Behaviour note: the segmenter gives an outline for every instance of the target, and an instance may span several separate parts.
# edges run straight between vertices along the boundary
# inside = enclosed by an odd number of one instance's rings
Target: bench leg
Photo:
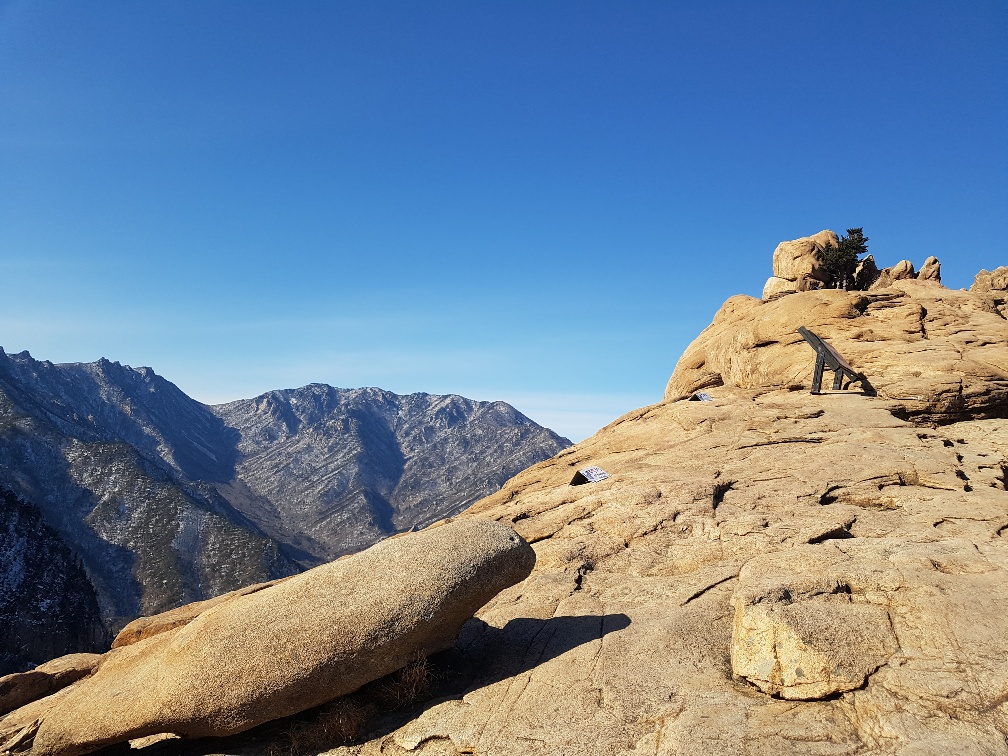
[[[814,394],[821,394],[821,386],[825,361],[823,356],[817,353],[817,357],[813,379],[811,393]]]
[[[832,390],[836,391],[841,390],[842,386],[842,382],[844,375],[843,370],[837,370],[834,374],[834,378],[832,388]]]

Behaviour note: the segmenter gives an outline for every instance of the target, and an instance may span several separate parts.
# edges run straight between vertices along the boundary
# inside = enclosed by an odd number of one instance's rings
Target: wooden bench
[[[834,374],[832,390],[836,391],[841,390],[844,376],[848,377],[852,383],[859,382],[866,389],[866,393],[870,393],[867,388],[869,385],[864,375],[855,371],[839,353],[830,344],[810,330],[803,326],[798,328],[798,332],[803,338],[816,352],[817,356],[811,391],[812,394],[820,394],[824,368],[828,367]]]

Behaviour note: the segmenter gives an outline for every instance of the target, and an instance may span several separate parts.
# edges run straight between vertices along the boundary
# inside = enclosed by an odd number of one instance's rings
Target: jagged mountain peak
[[[310,539],[301,545],[326,559],[359,548],[398,530],[407,529],[459,512],[475,500],[495,490],[519,470],[570,445],[569,441],[538,425],[504,402],[480,402],[456,395],[440,395],[421,392],[403,395],[375,387],[339,388],[318,382],[297,388],[270,391],[253,398],[216,405],[211,410],[239,433],[237,474],[251,494],[237,497],[282,539],[293,537],[292,528]],[[339,524],[352,521],[361,524],[353,529]],[[261,502],[273,502],[268,514]]]
[[[124,440],[150,459],[159,459],[190,479],[225,481],[233,476],[234,455],[219,453],[233,445],[233,435],[207,406],[191,398],[174,384],[148,367],[133,368],[103,357],[93,362],[56,363],[36,360],[26,351],[17,355],[0,357],[0,389],[29,414],[62,433],[88,442]]]

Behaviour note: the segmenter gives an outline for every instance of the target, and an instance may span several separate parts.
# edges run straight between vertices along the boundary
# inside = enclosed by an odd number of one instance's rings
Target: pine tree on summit
[[[848,281],[852,276],[861,256],[867,253],[867,246],[868,238],[863,235],[863,228],[849,228],[846,235],[840,238],[837,247],[829,243],[822,251],[823,266],[829,278],[829,286],[847,289]]]

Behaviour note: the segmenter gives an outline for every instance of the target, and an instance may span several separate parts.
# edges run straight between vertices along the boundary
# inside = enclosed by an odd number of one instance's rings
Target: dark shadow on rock
[[[626,614],[564,616],[545,619],[517,618],[496,629],[475,617],[465,624],[454,648],[430,656],[426,664],[427,685],[419,696],[400,705],[390,702],[389,690],[398,684],[396,673],[371,683],[355,693],[298,715],[267,723],[234,737],[163,741],[139,750],[145,756],[169,756],[221,754],[295,754],[321,751],[341,745],[353,744],[385,736],[417,717],[425,710],[446,700],[459,699],[467,693],[531,671],[571,650],[629,626],[631,621]],[[320,729],[336,708],[358,712],[367,719],[355,737],[324,742],[325,738],[315,742],[315,750],[297,748],[297,742],[306,738],[314,726]]]
[[[629,626],[631,621],[627,614],[564,616],[546,619],[518,618],[509,621],[504,628],[494,628],[476,617],[466,623],[454,647],[429,658],[431,684],[423,697],[412,705],[388,711],[378,711],[356,742],[383,737],[419,716],[426,709],[445,700],[460,699],[467,693],[531,671],[571,650]]]
[[[495,628],[476,618],[466,623],[454,648],[432,657],[431,661],[446,665],[472,680],[464,692],[495,683],[503,679],[520,675],[577,647],[629,626],[631,621],[627,615],[621,614],[564,616],[545,619],[517,618],[510,621],[501,629]]]

